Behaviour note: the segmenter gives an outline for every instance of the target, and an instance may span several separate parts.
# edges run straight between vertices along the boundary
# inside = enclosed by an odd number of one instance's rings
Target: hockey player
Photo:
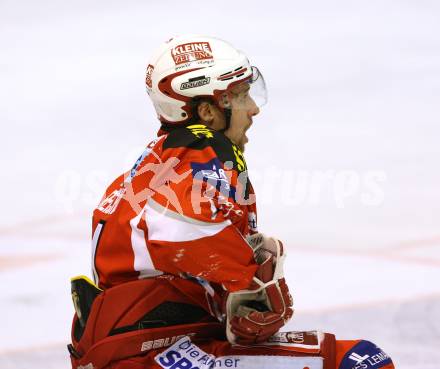
[[[146,86],[161,124],[157,138],[150,142],[131,170],[117,178],[108,188],[93,215],[92,260],[94,283],[83,277],[72,278],[72,295],[76,311],[72,328],[72,344],[68,346],[74,369],[111,369],[163,368],[177,369],[242,368],[299,368],[303,369],[394,368],[390,358],[369,341],[336,341],[334,335],[317,332],[278,332],[293,314],[293,302],[283,275],[284,248],[281,241],[258,232],[255,194],[247,175],[247,168],[243,153],[248,140],[246,133],[266,99],[265,82],[258,68],[251,66],[246,56],[221,39],[199,36],[175,37],[161,46],[147,67]]]

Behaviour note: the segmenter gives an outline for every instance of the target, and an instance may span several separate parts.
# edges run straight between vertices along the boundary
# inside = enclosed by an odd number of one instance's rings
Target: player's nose
[[[249,117],[251,117],[256,115],[260,113],[260,110],[258,106],[252,98],[252,103],[251,107],[249,111]]]

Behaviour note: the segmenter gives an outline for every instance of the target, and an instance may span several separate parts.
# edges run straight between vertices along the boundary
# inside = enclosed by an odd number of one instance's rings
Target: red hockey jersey
[[[168,274],[185,277],[195,277],[201,284],[205,281],[221,285],[230,292],[247,288],[256,270],[253,253],[246,240],[247,235],[257,231],[257,217],[254,191],[247,175],[246,163],[242,153],[223,133],[214,131],[203,125],[193,125],[177,129],[150,142],[131,170],[118,177],[108,188],[93,215],[93,231],[92,250],[93,274],[96,284],[105,289],[128,281]]]
[[[269,346],[240,347],[229,344],[224,337],[224,322],[219,322],[212,317],[222,318],[219,307],[221,286],[228,291],[247,289],[257,269],[252,249],[246,241],[246,235],[257,231],[255,196],[247,175],[246,163],[242,153],[227,137],[202,125],[192,125],[159,137],[150,143],[130,171],[120,176],[110,186],[93,214],[93,274],[96,282],[104,291],[94,289],[95,299],[91,299],[78,288],[72,290],[76,311],[72,327],[72,343],[69,347],[73,368],[119,369],[144,367],[159,368],[190,368],[197,350],[215,359],[221,365],[232,367],[231,355],[240,355],[235,359],[254,363],[258,366],[272,367],[280,361],[285,366],[301,364],[303,368],[340,369],[359,367],[394,368],[390,358],[374,345],[366,341],[336,341],[333,335],[325,334],[322,343],[309,352],[304,350],[303,332],[287,332],[278,334],[298,341],[299,350]],[[188,310],[171,319],[167,305],[169,301],[179,308],[189,305],[197,305],[203,309],[203,314],[186,317]],[[179,346],[178,338],[191,337],[199,346]],[[162,322],[154,308],[162,306],[166,325],[153,325]]]

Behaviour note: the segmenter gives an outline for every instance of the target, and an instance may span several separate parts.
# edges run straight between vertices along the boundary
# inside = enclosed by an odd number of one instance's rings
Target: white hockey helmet
[[[267,94],[264,80],[258,68],[251,66],[246,56],[223,40],[211,37],[194,35],[189,35],[172,38],[158,49],[152,58],[147,68],[146,75],[146,81],[147,91],[152,101],[160,121],[167,124],[183,124],[191,120],[191,102],[193,98],[198,97],[212,98],[215,104],[224,92],[239,83],[246,82],[251,84],[250,94],[259,107],[265,104],[267,100]]]

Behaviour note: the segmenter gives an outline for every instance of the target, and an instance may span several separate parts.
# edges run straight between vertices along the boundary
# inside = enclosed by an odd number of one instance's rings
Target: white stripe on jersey
[[[97,225],[93,234],[92,241],[92,249],[91,256],[92,260],[91,261],[92,269],[92,273],[95,284],[99,284],[99,279],[98,274],[96,268],[95,257],[98,243],[103,226],[103,223],[99,222]]]
[[[229,219],[220,223],[214,223],[197,220],[170,210],[164,207],[150,198],[145,206],[146,216],[146,221],[148,229],[148,236],[149,240],[165,241],[170,242],[180,242],[189,241],[212,236],[220,232],[228,226],[232,224]]]
[[[163,274],[161,271],[155,270],[152,260],[147,247],[144,230],[140,229],[138,226],[140,220],[142,216],[145,211],[145,207],[137,216],[130,220],[131,232],[131,243],[134,254],[134,270],[138,271],[140,272],[139,279],[145,278],[152,277]]]

